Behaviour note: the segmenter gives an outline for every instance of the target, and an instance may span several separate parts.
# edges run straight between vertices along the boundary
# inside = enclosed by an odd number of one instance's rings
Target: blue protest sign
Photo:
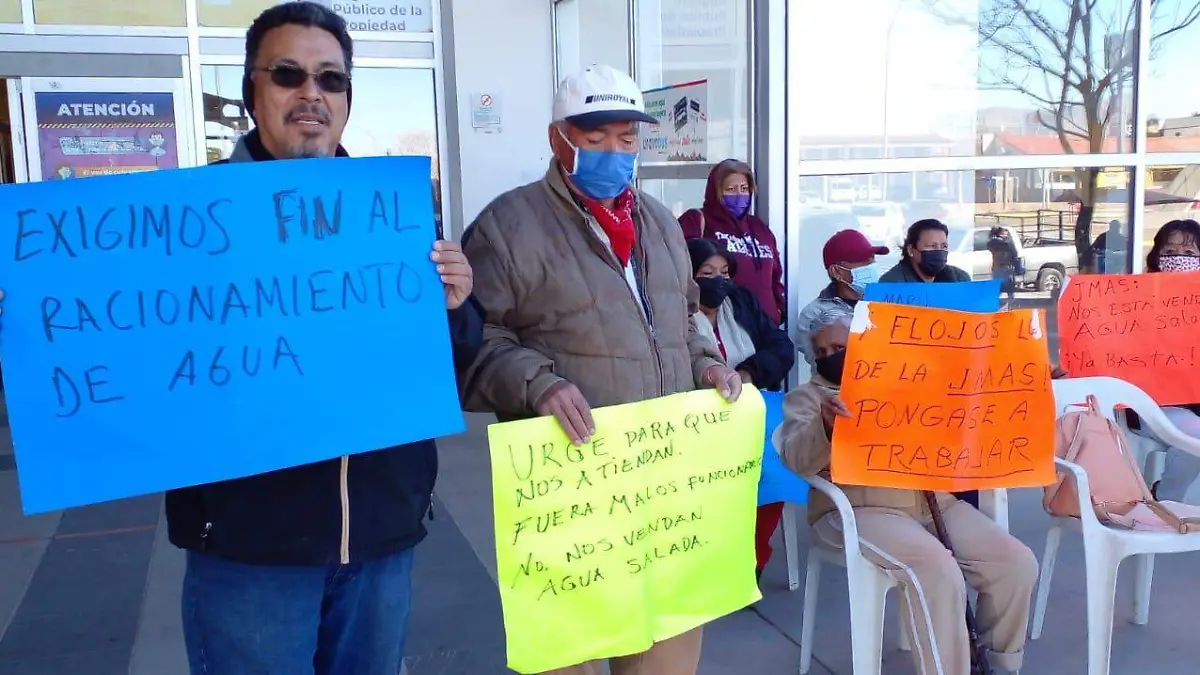
[[[864,300],[874,302],[884,302],[894,304],[911,305],[980,313],[996,312],[1000,310],[1000,299],[1001,283],[999,278],[987,281],[948,283],[875,283],[867,285]]]
[[[5,186],[0,229],[8,254],[0,258],[0,285],[5,291],[2,331],[3,373],[24,509],[33,513],[250,475],[458,432],[464,428],[457,394],[443,289],[429,254],[435,240],[429,158],[413,157],[276,161]]]
[[[807,503],[808,484],[783,464],[772,443],[772,436],[775,430],[782,422],[782,406],[785,394],[779,392],[761,391],[766,407],[766,424],[763,462],[758,491],[758,505],[780,502],[789,502],[797,504]]]

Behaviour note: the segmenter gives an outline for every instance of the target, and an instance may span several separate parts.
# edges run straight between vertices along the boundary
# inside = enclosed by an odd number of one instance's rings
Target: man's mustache
[[[295,107],[288,112],[285,118],[285,122],[290,122],[295,121],[298,117],[303,116],[315,117],[327,125],[330,121],[330,115],[323,105],[311,104],[308,105],[302,105]]]

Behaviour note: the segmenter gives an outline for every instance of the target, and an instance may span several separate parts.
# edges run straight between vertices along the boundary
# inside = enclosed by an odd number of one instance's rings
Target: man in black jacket
[[[400,670],[410,603],[410,575],[414,548],[426,534],[423,521],[430,509],[437,468],[436,446],[429,440],[245,478],[171,491],[166,501],[170,540],[188,552],[181,607],[191,673],[210,675],[396,675]],[[347,155],[339,142],[350,111],[352,44],[343,18],[314,2],[290,2],[265,10],[247,30],[243,98],[257,128],[240,141],[230,162]],[[444,285],[456,369],[465,370],[475,358],[482,340],[482,313],[472,297],[472,272],[457,243],[438,241],[432,253]]]

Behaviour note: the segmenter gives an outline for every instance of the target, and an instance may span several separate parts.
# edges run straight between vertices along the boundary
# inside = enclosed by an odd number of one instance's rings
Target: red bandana
[[[580,195],[582,201],[597,220],[601,228],[609,238],[611,249],[623,266],[628,265],[635,240],[635,230],[632,212],[636,201],[631,189],[627,189],[615,198],[612,209],[596,200]]]

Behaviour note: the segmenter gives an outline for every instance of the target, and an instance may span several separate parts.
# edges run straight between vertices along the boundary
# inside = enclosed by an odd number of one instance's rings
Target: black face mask
[[[928,250],[920,252],[921,259],[918,265],[921,271],[930,276],[936,276],[947,267],[948,261],[948,251],[944,250]]]
[[[845,362],[845,350],[839,350],[829,355],[816,359],[815,364],[818,374],[823,378],[831,383],[840,385],[843,374]]]
[[[701,305],[710,309],[715,309],[719,308],[733,289],[733,284],[728,278],[721,276],[715,277],[699,277],[695,279],[700,291],[699,301]]]

